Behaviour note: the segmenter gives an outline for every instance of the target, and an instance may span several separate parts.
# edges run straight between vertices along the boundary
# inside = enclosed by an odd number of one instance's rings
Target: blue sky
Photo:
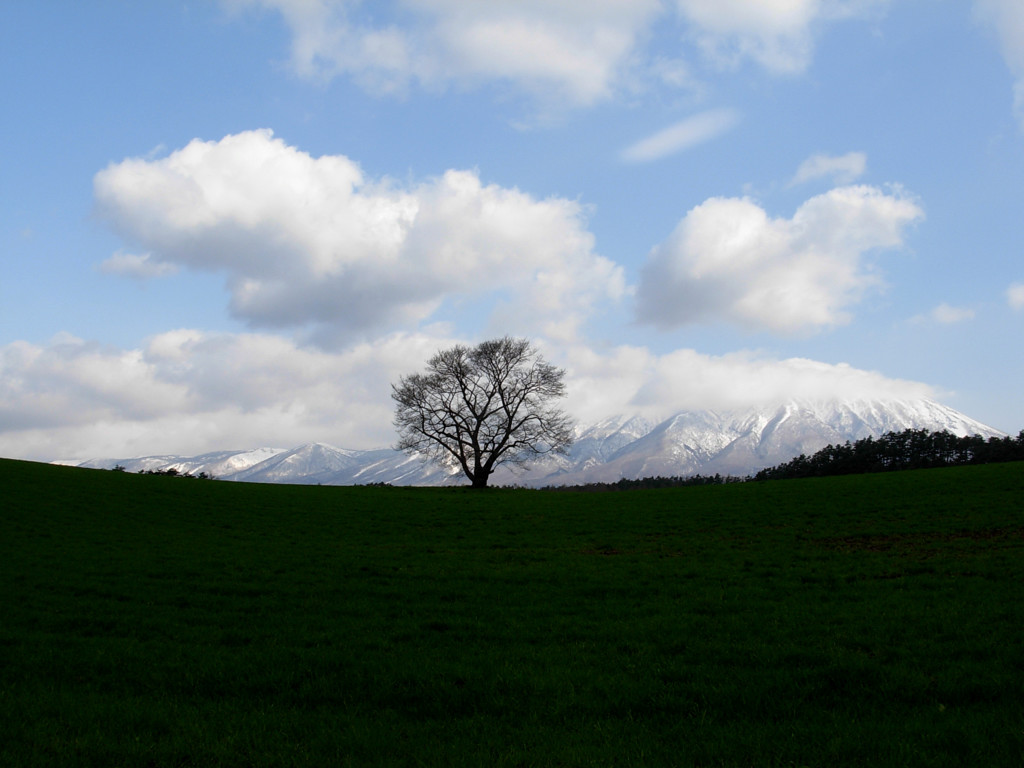
[[[568,409],[583,422],[629,411],[658,417],[683,408],[732,408],[788,397],[933,398],[1013,435],[1024,426],[1020,341],[1024,317],[1024,6],[1017,0],[593,0],[470,2],[466,0],[226,0],[222,2],[16,1],[0,5],[0,83],[6,115],[0,123],[0,455],[41,460],[186,452],[322,441],[356,449],[392,443],[390,384],[442,346],[507,334],[530,336],[569,375]]]

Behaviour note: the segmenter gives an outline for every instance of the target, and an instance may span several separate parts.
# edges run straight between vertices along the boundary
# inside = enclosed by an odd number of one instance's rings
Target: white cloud
[[[134,254],[118,251],[102,262],[99,266],[100,270],[105,273],[137,278],[142,279],[156,278],[171,275],[178,271],[178,267],[173,264],[154,260],[150,254]]]
[[[28,428],[50,428],[65,425],[80,425],[92,419],[102,420],[117,417],[130,420],[154,418],[166,409],[181,411],[189,406],[187,394],[170,384],[153,381],[149,365],[138,350],[122,351],[62,334],[45,348],[18,341],[0,348],[0,427],[4,432]]]
[[[952,306],[946,303],[942,303],[935,307],[927,314],[915,316],[911,321],[919,324],[932,323],[940,325],[951,325],[972,320],[975,316],[975,311],[969,308]]]
[[[572,333],[599,300],[619,298],[625,290],[621,268],[595,254],[579,203],[557,197],[539,201],[518,190],[483,184],[474,171],[452,171],[410,187],[367,179],[357,164],[342,155],[314,158],[274,138],[270,131],[250,131],[212,142],[196,141],[160,160],[131,159],[112,165],[95,176],[95,194],[101,212],[124,237],[148,251],[146,266],[177,265],[226,274],[233,313],[258,327],[306,328],[324,342],[432,319],[443,302],[502,294],[518,307],[513,330]]]
[[[43,346],[17,342],[0,347],[0,455],[43,460],[170,454],[196,454],[216,450],[293,446],[318,440],[349,448],[379,448],[394,443],[390,386],[398,377],[421,369],[429,355],[458,341],[437,329],[418,334],[395,334],[336,353],[298,346],[288,339],[260,334],[221,334],[182,329],[154,336],[138,349],[117,349],[65,336]],[[601,354],[581,344],[561,345],[539,340],[549,361],[567,368],[568,398],[563,405],[584,424],[617,414],[640,414],[656,419],[684,409],[730,409],[777,402],[794,397],[809,399],[910,399],[935,396],[924,384],[889,379],[876,373],[801,359],[776,360],[745,352],[713,357],[686,349],[659,356],[642,347],[621,346]]]
[[[226,7],[236,10],[258,8],[279,13],[291,33],[291,65],[300,76],[322,80],[344,75],[374,94],[404,93],[413,85],[435,90],[450,86],[473,87],[484,84],[508,84],[550,106],[590,106],[642,83],[659,83],[693,89],[685,54],[660,55],[648,47],[656,24],[678,26],[715,64],[730,66],[749,59],[775,73],[802,72],[809,63],[820,26],[843,19],[867,17],[888,5],[889,0],[547,0],[399,0],[385,6],[349,0],[221,0]]]
[[[403,27],[395,23],[381,24],[358,12],[358,4],[335,0],[228,0],[228,7],[258,6],[279,11],[292,31],[292,64],[301,75],[316,77],[350,76],[371,91],[383,93],[405,90],[413,81],[435,89],[449,83],[471,84],[489,80],[508,81],[542,96],[585,106],[608,96],[625,72],[640,36],[661,9],[658,0],[562,0],[544,3],[501,0],[482,2],[455,0],[408,0],[398,5]]]
[[[666,328],[692,323],[724,320],[752,328],[788,333],[848,323],[850,307],[859,301],[866,290],[880,282],[866,258],[871,251],[902,246],[906,226],[924,216],[920,206],[897,190],[889,194],[868,185],[837,188],[804,202],[791,219],[775,219],[749,198],[711,198],[689,212],[668,239],[653,250],[642,272],[637,309],[639,320]]]
[[[856,369],[846,364],[829,364],[801,358],[780,360],[745,351],[715,356],[684,348],[660,356],[643,347],[621,346],[602,353],[580,345],[567,350],[558,362],[567,368],[568,399],[567,408],[582,424],[589,424],[616,414],[630,415],[639,414],[652,419],[661,419],[683,410],[728,410],[779,404],[788,400],[825,401],[838,398],[846,400],[912,400],[937,397],[935,390],[923,383],[888,378],[877,372]]]
[[[314,440],[356,448],[384,447],[394,441],[389,383],[417,368],[438,348],[453,342],[449,337],[424,334],[396,334],[337,353],[301,348],[285,338],[258,334],[215,334],[183,329],[156,336],[139,349],[120,350],[70,338],[58,339],[46,346],[15,342],[0,349],[0,455],[42,459],[108,456],[119,457],[158,453],[189,453],[269,445],[289,447]]]
[[[934,392],[924,384],[890,379],[878,373],[856,369],[844,364],[833,365],[801,358],[781,360],[762,358],[745,351],[716,357],[703,355],[692,350],[678,350],[657,360],[657,372],[635,394],[634,403],[655,409],[670,405],[672,409],[701,407],[700,403],[711,404],[720,409],[739,408],[784,401],[789,399],[828,400],[835,398],[850,400],[878,400],[911,399],[931,396]]]
[[[790,184],[791,186],[822,178],[829,178],[833,183],[845,185],[851,183],[864,174],[866,167],[866,154],[862,152],[852,152],[839,156],[833,156],[822,154],[815,154],[801,164]]]
[[[373,91],[386,92],[402,89],[417,67],[410,49],[412,42],[404,31],[394,27],[377,28],[351,20],[349,12],[357,9],[358,4],[340,0],[222,0],[223,5],[233,10],[255,7],[277,11],[281,14],[292,35],[292,65],[300,76],[327,79],[342,73],[349,74]]]
[[[803,71],[811,59],[816,27],[825,22],[854,17],[862,17],[888,4],[888,0],[676,0],[678,11],[691,25],[691,32],[706,55],[723,65],[732,66],[745,59],[752,59],[769,70],[778,73],[793,73]]]
[[[648,162],[688,149],[717,137],[735,126],[739,119],[738,112],[730,109],[720,109],[703,112],[690,117],[656,133],[628,147],[622,154],[623,159],[629,162]]]
[[[1007,290],[1007,300],[1011,308],[1015,310],[1024,310],[1024,282],[1011,284]]]
[[[1024,4],[1018,0],[975,0],[974,9],[975,17],[992,28],[999,38],[1003,56],[1011,73],[1016,79],[1014,90],[1014,105],[1018,119],[1024,129]]]

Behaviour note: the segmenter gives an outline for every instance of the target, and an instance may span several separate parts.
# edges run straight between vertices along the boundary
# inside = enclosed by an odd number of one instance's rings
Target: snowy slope
[[[724,412],[698,411],[677,413],[660,422],[623,414],[577,430],[577,439],[568,456],[546,457],[525,471],[501,467],[492,478],[492,484],[567,485],[647,477],[722,474],[744,476],[834,444],[906,429],[945,430],[958,435],[1003,436],[1000,432],[933,401],[791,401],[771,407]],[[339,485],[381,483],[400,485],[465,484],[461,474],[390,449],[364,451],[340,449],[323,443],[312,443],[288,450],[266,448],[249,451],[213,453],[195,457],[158,456],[124,460],[105,459],[87,462],[81,466],[109,468],[119,463],[129,471],[171,468],[194,474],[204,471],[222,479],[256,482]]]
[[[946,430],[958,435],[980,434],[985,437],[998,436],[1002,433],[932,401],[895,401],[807,402],[791,401],[771,408],[724,412],[704,411],[679,413],[656,425],[646,434],[616,450],[600,466],[586,467],[577,465],[572,469],[537,477],[540,467],[519,481],[531,484],[577,484],[589,482],[612,482],[621,478],[723,474],[743,476],[786,461],[802,453],[811,454],[829,445],[907,429]]]
[[[449,474],[406,454],[389,449],[361,451],[343,449],[321,443],[311,443],[273,456],[264,461],[226,478],[239,481],[281,483],[339,485],[367,484],[384,482],[403,485],[441,485],[448,480]]]
[[[219,451],[192,457],[168,456],[155,456],[127,459],[93,459],[78,465],[83,467],[109,469],[119,465],[124,467],[126,471],[134,473],[142,471],[176,469],[179,473],[197,475],[202,472],[218,478],[226,478],[231,477],[284,451],[286,449],[270,448],[260,448],[255,450],[235,451]]]

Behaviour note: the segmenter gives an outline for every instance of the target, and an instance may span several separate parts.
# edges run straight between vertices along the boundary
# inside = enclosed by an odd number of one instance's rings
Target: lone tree
[[[392,388],[392,397],[397,404],[394,422],[400,436],[397,449],[422,454],[444,465],[455,459],[475,488],[485,488],[494,469],[503,464],[524,466],[532,458],[551,453],[565,453],[573,441],[571,419],[550,402],[565,395],[564,371],[547,363],[528,340],[507,337],[484,342],[473,348],[460,345],[437,353],[429,360],[426,372],[403,377]]]

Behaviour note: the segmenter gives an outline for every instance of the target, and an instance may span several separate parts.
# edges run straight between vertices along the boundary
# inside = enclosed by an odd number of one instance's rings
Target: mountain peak
[[[793,399],[766,406],[724,411],[699,410],[678,412],[656,423],[639,414],[620,414],[577,429],[577,439],[568,456],[547,456],[523,471],[501,466],[492,478],[492,483],[539,486],[584,484],[655,476],[724,475],[746,476],[831,445],[909,429],[948,431],[959,436],[977,434],[987,438],[1004,434],[932,400],[811,400]],[[407,485],[446,485],[463,483],[460,473],[390,449],[351,450],[313,441],[291,449],[262,448],[250,451],[224,451],[191,458],[166,456],[126,460],[93,460],[82,466],[102,467],[125,466],[129,471],[170,468],[193,474],[203,471],[223,479],[258,482],[342,485],[376,483]]]

